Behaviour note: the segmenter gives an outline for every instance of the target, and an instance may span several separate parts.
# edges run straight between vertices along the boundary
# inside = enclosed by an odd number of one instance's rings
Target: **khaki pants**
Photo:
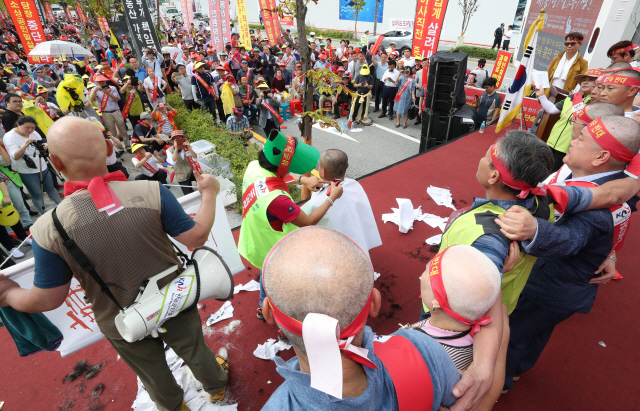
[[[321,94],[319,100],[319,109],[323,109],[324,111],[324,102],[327,101],[331,101],[332,105],[331,110],[332,113],[334,108],[333,105],[333,97],[331,96],[327,96],[323,94]]]
[[[119,131],[124,143],[125,148],[131,145],[123,117],[121,111],[117,110],[113,112],[103,112],[102,117],[108,130],[110,131],[113,137],[117,137]],[[131,126],[135,127],[135,123]]]
[[[163,342],[173,349],[184,361],[193,373],[196,379],[202,383],[205,390],[211,394],[216,394],[227,384],[228,376],[218,363],[213,352],[207,345],[203,337],[201,319],[197,308],[188,312],[182,313],[166,322],[163,326],[167,331],[160,334],[159,338],[148,337],[142,340],[131,343],[121,340],[108,339],[111,344],[124,361],[139,377],[154,402],[160,411],[176,411],[180,409],[184,393],[174,378],[167,364]]]

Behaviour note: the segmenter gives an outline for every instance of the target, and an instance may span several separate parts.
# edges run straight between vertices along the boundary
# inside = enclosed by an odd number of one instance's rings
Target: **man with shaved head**
[[[633,70],[631,66],[625,62],[611,64],[597,80],[603,86],[600,90],[600,101],[617,105],[623,108],[625,112],[625,116],[630,117],[635,114],[640,113],[640,107],[633,105],[634,99],[640,90],[640,72]]]
[[[589,313],[599,288],[600,264],[607,259],[616,261],[616,252],[622,248],[629,225],[629,218],[639,197],[635,196],[630,200],[614,207],[563,214],[565,202],[559,200],[553,208],[557,211],[555,224],[513,208],[497,220],[504,234],[510,239],[521,241],[526,253],[538,257],[516,307],[510,317],[511,334],[507,358],[505,390],[512,388],[514,376],[533,367],[550,338],[555,326],[577,313]],[[563,182],[568,186],[596,187],[609,181],[624,179],[626,166],[637,154],[640,148],[640,124],[633,120],[622,116],[603,116],[591,122],[581,130],[579,137],[572,141],[564,161],[572,173]],[[532,227],[528,232],[515,235],[514,227]]]
[[[95,315],[95,319],[101,331],[121,357],[140,378],[152,399],[161,410],[188,410],[183,400],[183,393],[166,364],[164,342],[181,356],[215,403],[224,399],[228,370],[221,367],[226,361],[212,352],[204,342],[198,310],[183,312],[164,323],[165,332],[157,338],[147,338],[131,343],[126,342],[117,331],[114,320],[120,308],[133,304],[144,281],[175,265],[181,266],[168,234],[187,247],[202,247],[210,233],[215,217],[215,203],[220,184],[213,176],[196,174],[198,188],[202,195],[202,203],[193,220],[187,215],[171,192],[156,181],[141,181],[129,182],[121,171],[109,173],[106,166],[107,148],[101,129],[89,120],[69,116],[61,119],[48,129],[48,143],[52,163],[69,181],[65,183],[65,197],[58,207],[42,216],[31,228],[35,267],[34,286],[30,289],[21,289],[18,284],[0,275],[0,306],[10,306],[22,312],[42,312],[52,310],[63,304],[69,292],[72,275],[80,282]],[[73,250],[79,248],[93,267],[80,264]],[[163,288],[183,270],[179,269],[157,282]],[[131,250],[145,250],[132,257]],[[98,280],[108,285],[103,287]]]
[[[319,161],[319,177],[325,181],[332,181],[337,185],[342,186],[344,191],[340,201],[325,214],[317,224],[332,228],[346,235],[358,243],[366,252],[375,247],[382,245],[381,239],[372,209],[366,193],[362,187],[355,179],[344,178],[349,165],[347,154],[337,149],[329,149],[322,154]],[[330,190],[327,185],[317,192],[312,193],[312,197],[302,208],[308,215],[324,203]]]
[[[367,317],[377,317],[381,304],[381,294],[373,286],[373,269],[367,256],[357,244],[339,232],[323,227],[307,227],[288,234],[276,245],[265,261],[263,273],[264,288],[268,296],[263,303],[263,313],[269,324],[276,324],[292,343],[297,356],[285,363],[278,357],[274,358],[279,372],[286,380],[275,392],[262,410],[301,410],[312,409],[351,410],[398,410],[400,405],[410,403],[415,409],[438,410],[440,406],[451,407],[455,401],[451,391],[460,377],[452,361],[437,342],[417,330],[401,330],[389,336],[376,336],[366,324]],[[399,390],[398,369],[400,374],[421,381],[408,388],[406,383]],[[399,353],[389,354],[388,347],[399,348]],[[340,331],[340,337],[336,339],[336,326]],[[331,378],[322,379],[322,372]]]

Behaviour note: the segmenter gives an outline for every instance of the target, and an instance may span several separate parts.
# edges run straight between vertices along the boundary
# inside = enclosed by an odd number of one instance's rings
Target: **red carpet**
[[[636,341],[640,340],[640,330],[635,321],[640,283],[635,276],[640,259],[631,254],[640,240],[640,217],[635,217],[625,250],[619,255],[618,271],[625,277],[602,287],[590,315],[576,315],[558,327],[536,367],[524,375],[512,391],[500,398],[494,410],[640,410],[639,392],[635,378],[640,356]],[[415,207],[422,206],[423,211],[447,217],[452,210],[436,205],[426,192],[428,185],[450,188],[458,208],[470,204],[473,196],[483,196],[483,190],[475,178],[478,161],[495,138],[495,134],[489,133],[473,134],[445,146],[362,179],[361,183],[369,196],[384,244],[370,252],[375,270],[382,274],[376,283],[385,301],[378,319],[370,319],[369,324],[376,332],[383,334],[395,331],[400,324],[416,321],[420,308],[418,279],[436,249],[424,244],[426,239],[441,232],[417,221],[412,232],[400,234],[396,225],[381,222],[380,216],[397,206],[395,198],[410,198]],[[56,353],[43,353],[20,359],[7,331],[0,329],[0,346],[4,355],[0,380],[0,401],[6,401],[3,411],[32,410],[86,410],[99,403],[107,410],[129,410],[136,394],[136,378],[105,341],[63,359]],[[233,298],[234,318],[242,321],[242,325],[228,336],[221,330],[230,320],[220,322],[206,340],[215,351],[224,346],[229,349],[231,370],[230,394],[239,404],[238,410],[259,410],[282,380],[272,362],[258,359],[252,353],[256,346],[275,336],[275,330],[255,317],[259,293],[242,292]],[[106,360],[106,365],[98,376],[88,382],[82,377],[72,383],[62,383],[64,376],[71,371],[74,364],[85,358],[92,364]],[[254,267],[235,276],[236,285],[257,278],[258,271]],[[220,307],[221,303],[209,301],[201,312],[203,320]],[[105,391],[96,399],[91,399],[91,392],[98,383],[105,384]],[[288,360],[294,353],[285,351],[282,356]],[[79,389],[82,382],[86,386],[83,394]]]

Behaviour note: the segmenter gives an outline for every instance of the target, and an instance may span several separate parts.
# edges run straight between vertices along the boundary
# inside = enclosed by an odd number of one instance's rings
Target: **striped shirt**
[[[430,324],[430,318],[412,325],[410,328],[418,329],[424,332],[429,336],[438,341],[448,354],[456,366],[459,371],[465,371],[471,364],[473,360],[473,339],[468,331],[458,332],[445,330],[435,327]]]

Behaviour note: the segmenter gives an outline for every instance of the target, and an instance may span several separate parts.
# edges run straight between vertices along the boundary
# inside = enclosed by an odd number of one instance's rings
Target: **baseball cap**
[[[147,112],[143,112],[142,114],[141,112],[140,119],[143,120],[148,120],[152,119],[152,118],[151,114]]]

